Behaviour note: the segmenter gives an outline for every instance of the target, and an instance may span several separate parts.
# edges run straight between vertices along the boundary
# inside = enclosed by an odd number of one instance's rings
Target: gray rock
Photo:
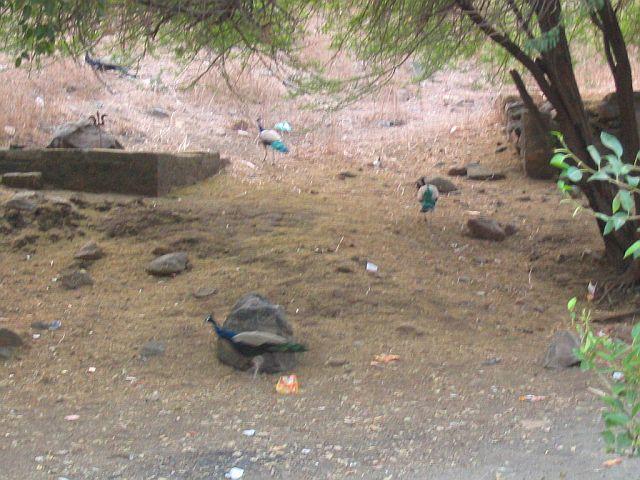
[[[141,347],[140,354],[142,358],[148,358],[156,356],[161,356],[165,354],[166,348],[165,344],[162,342],[153,340],[146,343]]]
[[[90,241],[84,245],[75,253],[74,258],[81,260],[98,260],[104,256],[104,251],[99,247],[95,241]]]
[[[272,304],[264,297],[255,293],[249,293],[241,298],[235,305],[222,326],[238,333],[246,331],[264,331],[279,335],[293,341],[293,330],[281,306]],[[265,353],[263,355],[264,362],[261,368],[261,372],[274,373],[292,370],[297,364],[297,354],[287,353]],[[244,357],[235,351],[227,340],[218,339],[217,346],[217,356],[221,362],[241,370],[245,370],[251,367],[251,359]]]
[[[95,148],[118,149],[124,149],[123,145],[111,134],[102,127],[94,125],[92,121],[88,120],[84,120],[79,122],[63,124],[55,129],[53,138],[47,148],[80,148],[84,149]]]
[[[436,177],[432,178],[422,177],[417,183],[434,185],[438,189],[438,193],[445,194],[458,190],[457,186],[454,183],[447,179],[442,177]]]
[[[399,333],[404,335],[408,335],[418,337],[423,336],[425,332],[410,324],[402,324],[398,326],[397,326],[395,330]]]
[[[478,217],[476,218],[472,218],[468,220],[467,224],[470,233],[472,237],[480,239],[496,241],[503,241],[507,235],[502,226],[494,220],[484,217]]]
[[[11,330],[4,328],[0,328],[0,358],[6,360],[11,360],[23,344],[22,338],[16,333]]]
[[[346,358],[342,357],[331,357],[326,361],[325,365],[336,368],[339,367],[349,364],[349,362]]]
[[[3,204],[5,208],[24,212],[33,212],[37,209],[39,205],[44,199],[44,195],[31,191],[25,191],[23,192],[18,192],[15,194]]]
[[[465,166],[454,166],[449,169],[447,173],[450,176],[466,176],[467,174],[467,167]]]
[[[543,367],[552,369],[567,368],[579,364],[579,360],[573,351],[580,347],[580,340],[576,333],[569,331],[558,331],[553,337],[543,360]]]
[[[467,178],[474,180],[499,180],[507,178],[503,172],[501,172],[492,170],[488,167],[477,164],[471,164],[467,166]]]
[[[170,117],[170,115],[168,111],[161,107],[152,107],[148,112],[149,115],[158,118],[166,118]]]
[[[193,292],[193,296],[196,298],[200,299],[208,297],[217,293],[217,289],[213,287],[202,287]]]
[[[84,286],[90,286],[94,284],[93,280],[86,270],[81,269],[79,270],[75,270],[64,273],[59,277],[59,281],[61,285],[64,289],[70,290],[74,290],[80,288]]]
[[[549,179],[557,176],[558,170],[554,167],[550,165],[549,160],[553,154],[553,146],[552,138],[549,132],[556,129],[552,126],[550,117],[542,116],[547,127],[543,129],[529,112],[530,111],[526,110],[522,113],[522,135],[520,141],[521,155],[525,172],[529,177],[537,179]]]
[[[159,276],[171,276],[185,271],[189,266],[188,256],[186,252],[174,252],[158,257],[152,261],[150,263],[147,268],[147,272],[152,275]]]
[[[43,183],[42,172],[13,172],[11,173],[5,173],[2,177],[2,185],[10,188],[14,188],[34,190],[38,190],[43,188]]]

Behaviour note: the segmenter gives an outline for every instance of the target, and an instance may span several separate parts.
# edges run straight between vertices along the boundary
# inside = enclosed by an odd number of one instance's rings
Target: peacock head
[[[259,129],[261,132],[264,128],[263,127],[262,118],[260,117],[259,116],[256,120]]]
[[[211,326],[217,327],[217,324],[212,314],[209,314],[205,319],[205,323],[210,323],[213,325]]]

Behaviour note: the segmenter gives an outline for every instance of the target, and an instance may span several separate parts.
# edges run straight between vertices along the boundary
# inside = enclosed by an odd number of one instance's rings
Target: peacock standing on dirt
[[[267,147],[271,147],[275,151],[287,154],[289,150],[282,140],[281,136],[276,130],[270,129],[264,129],[261,118],[257,118],[257,122],[259,130],[259,134],[258,138],[262,144],[265,150],[265,155],[263,161],[265,161],[267,157]]]
[[[306,346],[302,344],[292,342],[281,336],[273,333],[262,331],[248,331],[237,333],[231,330],[219,326],[211,314],[206,317],[205,322],[211,323],[218,337],[229,342],[233,349],[243,356],[250,358],[254,369],[253,377],[255,378],[259,372],[263,362],[262,354],[270,352],[295,353],[304,352],[308,350]]]
[[[425,183],[424,179],[420,179],[417,183],[416,186],[418,189],[417,197],[418,201],[421,205],[421,212],[428,212],[434,210],[439,196],[438,190],[436,186],[431,184]]]

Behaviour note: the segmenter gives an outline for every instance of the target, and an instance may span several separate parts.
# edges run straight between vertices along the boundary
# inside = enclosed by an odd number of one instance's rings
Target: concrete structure
[[[41,172],[45,187],[99,193],[117,193],[150,196],[158,196],[168,194],[172,188],[190,185],[214,175],[224,168],[228,161],[220,158],[219,153],[195,152],[176,153],[134,152],[109,149],[61,149],[49,148],[28,150],[0,150],[0,175],[12,172]]]

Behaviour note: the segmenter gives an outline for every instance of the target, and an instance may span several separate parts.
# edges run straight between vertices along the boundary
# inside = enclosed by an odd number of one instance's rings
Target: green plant
[[[607,235],[614,231],[618,231],[628,222],[635,222],[640,220],[636,207],[637,196],[640,195],[640,166],[638,162],[640,158],[640,152],[636,156],[633,164],[627,163],[623,160],[623,147],[616,137],[604,131],[601,134],[601,142],[611,152],[602,156],[593,145],[588,146],[587,150],[596,168],[589,166],[569,149],[565,143],[562,134],[554,132],[562,146],[556,149],[550,163],[561,170],[558,186],[560,190],[567,192],[571,190],[574,183],[599,181],[607,182],[616,186],[618,190],[612,201],[611,208],[611,214],[593,211],[594,216],[603,222],[603,236]],[[635,259],[640,258],[640,240],[636,240],[625,251],[624,258],[632,257]],[[576,209],[576,213],[583,208],[579,204]]]
[[[595,333],[590,324],[590,312],[583,308],[581,312],[577,311],[577,299],[573,297],[567,305],[572,319],[581,337],[581,345],[577,352],[583,370],[595,371],[607,391],[600,396],[606,407],[603,417],[605,428],[602,434],[608,451],[640,456],[640,322],[632,330],[632,343],[629,344],[604,334]]]

